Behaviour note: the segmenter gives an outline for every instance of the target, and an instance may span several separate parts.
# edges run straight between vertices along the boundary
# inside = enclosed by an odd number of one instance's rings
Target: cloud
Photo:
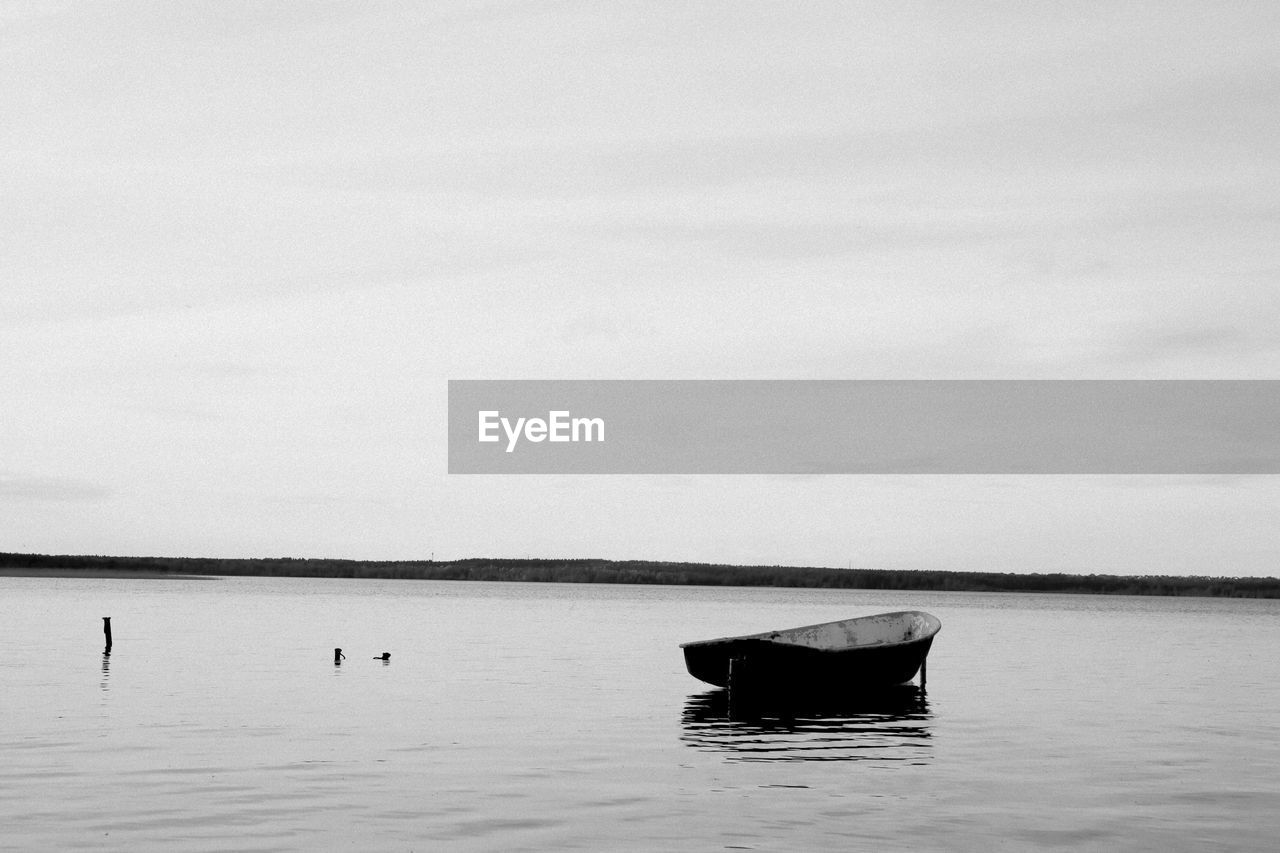
[[[1195,352],[1228,350],[1235,351],[1247,348],[1249,337],[1242,328],[1231,326],[1207,326],[1166,331],[1153,334],[1146,339],[1144,348],[1149,357],[1172,353],[1180,354],[1189,351]]]
[[[1225,359],[1236,365],[1248,364],[1251,360],[1263,365],[1268,362],[1267,356],[1280,352],[1280,339],[1271,331],[1247,320],[1236,322],[1187,323],[1180,326],[1172,321],[1163,328],[1140,329],[1117,342],[1114,358],[1121,363],[1147,363],[1196,361],[1204,363]]]
[[[54,476],[26,476],[0,472],[0,501],[15,502],[43,501],[50,502],[100,502],[111,496],[111,490],[94,483],[80,479]]]

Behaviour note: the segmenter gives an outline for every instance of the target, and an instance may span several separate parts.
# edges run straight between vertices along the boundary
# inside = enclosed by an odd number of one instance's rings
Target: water
[[[1280,605],[1278,601],[249,578],[182,580],[0,578],[0,849],[256,850],[991,850],[1272,850],[1280,830]],[[793,707],[730,708],[724,694],[686,675],[677,643],[897,609],[925,609],[944,622],[929,659],[928,691],[884,697],[869,705],[826,701]],[[114,651],[102,657],[102,616],[113,616]],[[334,646],[348,655],[340,668],[331,663]]]

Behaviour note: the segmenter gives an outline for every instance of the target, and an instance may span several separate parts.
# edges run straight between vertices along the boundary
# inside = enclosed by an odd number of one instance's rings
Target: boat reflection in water
[[[813,694],[793,697],[733,696],[724,688],[689,696],[682,715],[682,741],[688,746],[702,750],[726,753],[731,761],[858,761],[926,763],[930,760],[931,714],[925,692],[911,684],[863,695]]]

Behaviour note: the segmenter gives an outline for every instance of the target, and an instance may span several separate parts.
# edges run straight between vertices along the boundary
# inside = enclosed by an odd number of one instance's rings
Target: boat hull
[[[925,661],[940,625],[932,615],[912,612],[865,618],[883,620],[887,617],[910,617],[923,626],[907,633],[917,635],[898,641],[880,641],[864,645],[852,644],[841,647],[819,647],[794,641],[801,633],[829,627],[838,627],[853,635],[860,619],[758,635],[725,638],[685,644],[683,650],[687,669],[695,678],[717,686],[759,685],[780,686],[796,689],[817,689],[855,691],[898,685],[913,680]]]

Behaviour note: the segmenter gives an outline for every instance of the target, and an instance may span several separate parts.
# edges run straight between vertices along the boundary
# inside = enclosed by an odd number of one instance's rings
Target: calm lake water
[[[0,577],[0,849],[7,850],[851,850],[1272,850],[1280,834],[1280,601],[250,578],[160,580]],[[899,609],[926,609],[944,622],[929,659],[927,693],[860,706],[826,705],[730,712],[724,695],[685,673],[678,643]],[[102,616],[112,616],[113,654],[102,656]],[[332,648],[341,646],[348,659],[335,668]]]

